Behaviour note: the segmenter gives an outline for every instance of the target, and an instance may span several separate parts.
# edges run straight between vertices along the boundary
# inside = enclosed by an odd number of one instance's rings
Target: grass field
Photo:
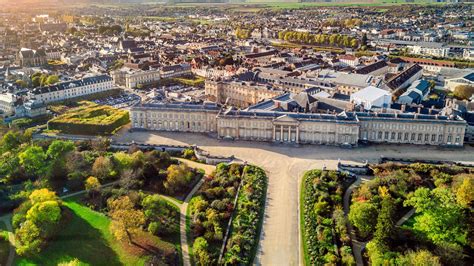
[[[70,261],[76,257],[81,262],[91,265],[144,265],[148,257],[141,254],[137,254],[129,251],[123,243],[115,239],[109,230],[110,219],[104,215],[93,210],[77,202],[78,198],[72,198],[65,200],[64,204],[71,212],[71,219],[54,240],[43,250],[39,256],[32,258],[26,258],[18,257],[14,265],[57,265],[58,263]],[[173,248],[171,244],[163,241],[156,237],[152,237],[146,240],[154,241],[153,245],[160,247]],[[179,237],[176,241],[179,241]]]
[[[41,265],[56,265],[62,262],[67,262],[75,258],[84,263],[92,265],[143,265],[146,260],[126,254],[119,244],[113,237],[109,230],[110,220],[106,216],[92,210],[78,203],[73,198],[65,201],[64,203],[71,211],[72,215],[71,219],[64,229],[62,229],[56,239],[49,244],[39,256],[32,258],[17,258],[16,264],[21,265],[28,265],[32,264]]]

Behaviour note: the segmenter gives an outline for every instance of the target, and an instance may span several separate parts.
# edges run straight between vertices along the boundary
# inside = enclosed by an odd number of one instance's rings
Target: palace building
[[[419,114],[378,113],[358,112],[341,112],[337,114],[323,114],[260,110],[255,109],[239,110],[232,108],[220,108],[215,104],[145,104],[131,108],[132,129],[211,133],[222,139],[246,140],[302,144],[323,144],[349,146],[356,146],[360,143],[384,143],[447,146],[462,146],[466,127],[466,121],[456,116],[425,115]]]

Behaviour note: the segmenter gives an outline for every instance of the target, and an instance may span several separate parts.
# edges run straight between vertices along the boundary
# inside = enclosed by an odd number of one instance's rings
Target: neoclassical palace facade
[[[214,104],[195,105],[189,104],[144,104],[130,108],[133,129],[190,132],[212,133],[217,134],[218,138],[227,139],[309,144],[356,145],[360,142],[428,145],[447,146],[462,146],[467,122],[460,118],[434,115],[345,112],[336,115],[330,114],[299,113],[268,111],[246,111],[231,109],[222,109]]]

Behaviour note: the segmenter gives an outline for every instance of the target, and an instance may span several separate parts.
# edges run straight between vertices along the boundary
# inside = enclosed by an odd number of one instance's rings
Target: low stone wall
[[[196,158],[201,161],[203,161],[207,164],[216,165],[220,163],[229,163],[235,160],[234,156],[227,157],[219,156],[214,156],[196,146],[193,147],[195,154]]]

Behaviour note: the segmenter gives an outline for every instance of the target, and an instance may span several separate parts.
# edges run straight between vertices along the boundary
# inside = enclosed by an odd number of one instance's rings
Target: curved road
[[[258,265],[302,265],[300,250],[298,212],[298,189],[303,173],[308,170],[325,166],[329,169],[336,169],[338,158],[343,162],[377,162],[381,155],[394,157],[453,160],[474,162],[474,148],[470,147],[453,150],[441,150],[435,147],[419,146],[421,147],[398,145],[394,146],[380,145],[356,148],[349,150],[336,147],[311,145],[298,147],[276,144],[238,141],[234,142],[221,141],[205,135],[187,133],[167,132],[138,132],[130,133],[121,131],[120,135],[114,137],[115,141],[126,142],[135,141],[139,143],[158,144],[186,144],[190,145],[195,144],[212,154],[226,156],[234,155],[238,158],[261,167],[267,171],[269,182],[264,222],[258,253],[254,263]]]

